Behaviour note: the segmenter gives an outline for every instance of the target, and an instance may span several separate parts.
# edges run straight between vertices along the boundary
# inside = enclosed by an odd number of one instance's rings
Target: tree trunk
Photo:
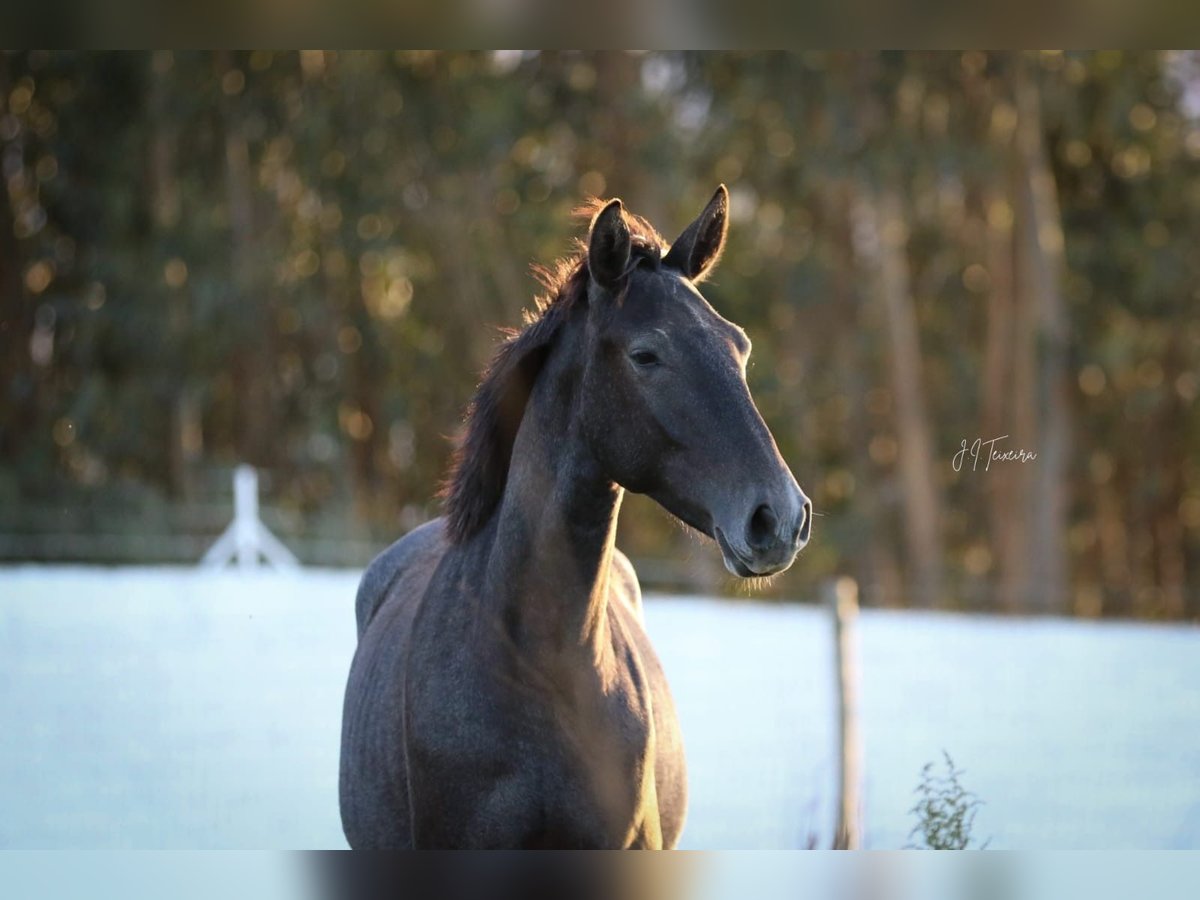
[[[34,324],[34,304],[25,292],[22,279],[23,253],[14,231],[14,209],[8,178],[0,176],[0,459],[14,458],[34,425],[36,414],[34,382],[30,364],[29,343]],[[0,50],[0,112],[6,111],[11,79],[12,53]],[[25,153],[23,132],[11,141],[0,146],[0,151],[21,158]]]
[[[1025,324],[1019,317],[1015,293],[1013,209],[1004,191],[992,191],[985,201],[986,260],[990,281],[987,309],[981,425],[979,437],[985,440],[1020,434],[1032,426],[1028,392],[1015,391],[1018,355],[1024,365],[1022,381],[1031,381],[1027,340],[1019,345],[1025,352],[1018,354],[1018,322]],[[1028,549],[1022,501],[1027,494],[1028,480],[1022,467],[1009,465],[990,468],[982,479],[987,503],[988,528],[995,561],[997,595],[993,599],[1004,611],[1015,612],[1024,606],[1028,570]]]
[[[254,188],[249,149],[236,99],[224,96],[221,107],[225,152],[225,177],[231,234],[231,302],[245,309],[232,366],[235,396],[235,444],[241,460],[259,466],[270,466],[270,436],[272,431],[270,389],[272,326],[267,311],[269,301],[264,285],[257,283],[256,266],[258,235],[254,204]],[[216,58],[216,76],[219,80],[234,67],[233,55],[227,51],[218,51]]]
[[[845,449],[852,465],[856,484],[852,507],[854,518],[862,523],[861,544],[865,552],[855,555],[856,576],[865,606],[898,606],[901,601],[900,575],[889,528],[885,524],[883,505],[880,501],[880,474],[869,453],[871,430],[864,402],[853,402],[849,405],[847,428],[848,445]],[[853,398],[864,398],[871,382],[864,374],[870,354],[866,341],[867,329],[860,316],[861,295],[856,286],[862,275],[856,268],[852,216],[852,192],[843,182],[830,196],[828,206],[837,234],[833,289],[839,324],[835,356],[844,395]]]
[[[665,222],[670,220],[660,177],[648,177],[648,168],[641,164],[642,127],[633,105],[638,92],[641,75],[641,59],[627,51],[600,51],[589,57],[596,68],[595,98],[597,110],[601,111],[598,120],[598,132],[602,137],[602,152],[607,155],[607,164],[600,167],[607,180],[605,194],[610,197],[622,196],[649,221]],[[674,234],[666,234],[668,241]]]
[[[1183,440],[1181,423],[1185,422],[1189,413],[1173,389],[1175,381],[1186,365],[1182,357],[1178,333],[1168,339],[1163,358],[1163,401],[1158,411],[1155,438],[1157,478],[1150,476],[1156,483],[1153,527],[1157,568],[1156,576],[1161,604],[1159,613],[1169,619],[1182,619],[1186,615],[1187,558],[1184,530],[1180,521],[1179,502],[1186,492],[1185,476],[1187,453]]]
[[[1022,57],[1017,62],[1015,85],[1017,124],[1014,146],[1018,176],[1017,197],[1018,268],[1022,310],[1020,317],[1025,368],[1018,360],[1019,393],[1033,408],[1025,412],[1036,418],[1031,449],[1039,454],[1030,471],[1028,542],[1029,546],[1028,599],[1030,608],[1043,612],[1061,612],[1066,609],[1068,585],[1066,546],[1068,474],[1071,429],[1068,315],[1062,285],[1065,268],[1064,241],[1055,180],[1045,151],[1038,88]]]
[[[171,254],[169,250],[181,216],[181,202],[178,178],[178,131],[174,124],[171,105],[171,84],[173,65],[169,53],[156,52],[151,57],[149,78],[150,90],[149,106],[151,126],[149,149],[149,210],[156,252],[154,256],[160,267],[152,274],[157,284],[162,285],[162,269]],[[172,493],[180,499],[194,496],[194,472],[202,447],[202,427],[198,403],[189,382],[190,366],[182,365],[177,368],[171,388],[171,414],[168,418],[168,476]],[[187,356],[186,347],[190,330],[189,287],[168,287],[169,295],[166,300],[169,318],[169,339],[175,352]]]
[[[1132,573],[1130,543],[1126,521],[1128,513],[1123,503],[1125,493],[1115,483],[1115,476],[1104,483],[1091,485],[1095,508],[1098,541],[1097,545],[1099,558],[1097,564],[1104,587],[1104,598],[1100,612],[1111,615],[1131,615],[1133,611],[1131,603]]]
[[[943,568],[941,533],[941,502],[936,473],[932,439],[921,375],[922,368],[917,315],[911,288],[907,249],[908,233],[899,192],[890,184],[879,191],[872,202],[858,204],[864,236],[862,247],[869,257],[884,311],[890,352],[889,359],[895,403],[909,579],[909,605],[916,606],[935,606],[940,602]]]

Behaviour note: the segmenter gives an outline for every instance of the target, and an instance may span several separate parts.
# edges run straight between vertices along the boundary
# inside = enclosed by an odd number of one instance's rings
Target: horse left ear
[[[631,253],[631,235],[624,220],[622,202],[618,199],[612,199],[595,216],[591,224],[588,245],[588,262],[590,273],[594,281],[610,291],[618,289],[629,265]]]
[[[664,265],[678,269],[692,281],[701,281],[717,262],[724,248],[728,225],[729,194],[725,185],[721,184],[703,211],[674,242],[663,260]]]

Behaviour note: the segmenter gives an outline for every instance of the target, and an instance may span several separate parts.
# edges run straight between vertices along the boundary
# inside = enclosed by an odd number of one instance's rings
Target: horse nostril
[[[802,544],[807,542],[810,536],[812,517],[812,502],[806,499],[802,507],[800,518],[796,533],[796,542]]]
[[[775,542],[778,531],[778,518],[770,506],[763,504],[756,508],[750,519],[747,534],[748,542],[752,549],[759,550],[767,549]]]

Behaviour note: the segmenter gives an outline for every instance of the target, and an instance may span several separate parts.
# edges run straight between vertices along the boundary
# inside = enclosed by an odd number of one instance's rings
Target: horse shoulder
[[[437,518],[416,528],[384,550],[369,564],[359,584],[355,603],[358,634],[360,640],[386,599],[396,593],[402,581],[413,580],[420,582],[404,592],[408,596],[419,595],[428,582],[447,546],[443,518]]]
[[[625,554],[614,547],[610,568],[611,576],[610,589],[634,614],[639,622],[644,622],[642,598],[640,586],[635,569]]]
[[[675,706],[663,668],[645,627],[641,594],[635,571],[625,555],[614,550],[610,586],[613,602],[609,608],[617,630],[615,638],[620,657],[628,670],[638,672],[642,686],[639,692],[651,710],[654,736],[653,799],[656,820],[643,823],[648,830],[642,837],[648,845],[672,848],[677,845],[686,816],[687,804],[686,760]]]

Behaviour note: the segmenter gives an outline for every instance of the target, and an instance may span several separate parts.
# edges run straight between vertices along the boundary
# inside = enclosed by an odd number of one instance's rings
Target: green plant
[[[983,801],[962,786],[960,779],[964,772],[955,768],[954,761],[944,750],[945,775],[935,771],[935,765],[932,761],[923,767],[920,782],[916,790],[919,801],[910,811],[919,820],[910,833],[911,849],[958,850],[971,848],[972,834],[976,814]],[[985,849],[990,842],[986,841],[977,849]]]

